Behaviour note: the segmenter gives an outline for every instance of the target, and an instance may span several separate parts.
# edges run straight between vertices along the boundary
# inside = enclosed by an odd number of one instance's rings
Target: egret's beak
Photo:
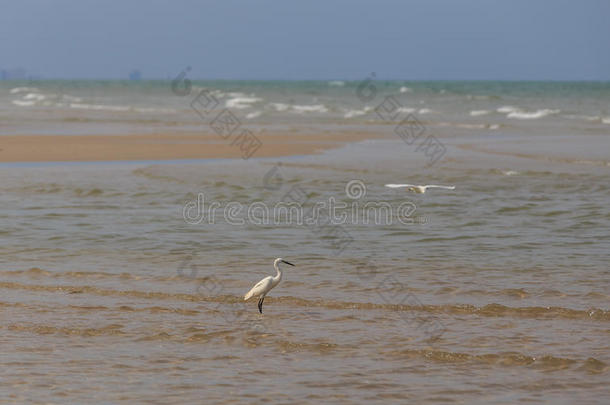
[[[284,260],[282,260],[283,263],[293,266],[295,266],[295,265]]]

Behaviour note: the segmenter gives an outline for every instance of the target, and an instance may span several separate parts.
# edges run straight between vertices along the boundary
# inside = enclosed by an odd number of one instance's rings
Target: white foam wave
[[[485,124],[469,124],[455,123],[445,122],[441,122],[436,124],[440,127],[450,127],[466,129],[486,129],[489,127]]]
[[[509,114],[509,113],[521,111],[522,110],[517,107],[511,106],[503,106],[495,110],[499,113],[504,113]]]
[[[364,115],[368,113],[372,110],[372,107],[366,106],[361,110],[349,110],[344,114],[344,118],[351,118]]]
[[[400,89],[400,93],[405,93],[412,92],[412,89],[404,86],[403,85]]]
[[[198,86],[194,85],[191,90],[191,94],[193,95],[197,95],[201,93],[201,91],[206,90],[210,94],[217,98],[223,98],[226,94],[226,93],[220,90],[216,89],[210,89],[206,87]]]
[[[246,115],[247,120],[248,119],[252,119],[258,117],[262,114],[262,111],[255,111]]]
[[[32,106],[36,104],[36,102],[34,101],[15,100],[14,101],[13,99],[12,103],[19,106]]]
[[[79,98],[65,94],[60,94],[50,93],[46,94],[33,91],[25,93],[27,90],[38,90],[34,88],[22,87],[11,89],[19,91],[12,91],[13,94],[26,93],[27,94],[21,94],[21,98],[13,101],[12,103],[19,106],[31,106],[35,105],[63,107],[64,106],[63,101],[72,102],[78,102],[83,101]]]
[[[601,122],[602,120],[602,123],[606,124],[610,124],[610,117],[602,117]]]
[[[343,81],[330,81],[328,84],[331,86],[343,87],[345,84],[345,82]]]
[[[41,91],[37,88],[31,87],[15,87],[17,88],[12,88],[10,91],[11,94],[16,94],[24,92],[37,92]]]
[[[125,112],[129,111],[141,113],[163,113],[170,114],[178,112],[174,109],[162,108],[140,107],[113,105],[87,104],[85,103],[71,103],[67,106],[74,109],[90,110],[99,111],[108,111]]]
[[[442,122],[435,124],[440,127],[452,127],[466,129],[479,129],[496,130],[500,128],[500,125],[496,124],[470,124],[460,123]]]
[[[24,100],[28,100],[41,101],[46,99],[47,98],[44,94],[38,93],[29,93],[23,96],[23,98]]]
[[[427,114],[433,113],[437,112],[433,110],[428,108],[423,108],[421,109],[420,109],[418,113],[421,114]]]
[[[277,111],[280,112],[287,111],[289,108],[290,110],[290,105],[282,103],[270,103],[272,104],[268,104]]]
[[[228,108],[243,109],[252,107],[249,105],[263,100],[261,98],[253,97],[248,97],[241,96],[235,97],[230,99],[226,101],[225,106]],[[230,94],[235,94],[234,92]]]
[[[560,112],[560,110],[552,109],[541,109],[533,112],[515,111],[508,113],[507,118],[524,119],[536,119],[544,117],[549,115],[556,114]]]
[[[470,116],[478,116],[487,115],[491,112],[487,110],[473,110],[471,111],[470,112]]]
[[[544,117],[550,115],[557,114],[561,111],[557,109],[539,109],[535,111],[526,111],[518,107],[512,106],[502,106],[495,111],[507,114],[507,118],[522,119],[536,119]]]
[[[324,113],[328,112],[328,111],[327,107],[321,104],[316,104],[318,105],[294,105],[292,106],[292,110],[297,113],[303,114],[304,113]]]
[[[406,113],[408,114],[413,113],[417,110],[416,108],[404,107],[399,107],[397,110],[397,112],[402,113]]]

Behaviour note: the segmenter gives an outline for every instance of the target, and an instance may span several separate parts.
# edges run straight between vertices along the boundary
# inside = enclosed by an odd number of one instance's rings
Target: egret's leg
[[[260,297],[258,304],[259,311],[262,315],[262,308],[265,296],[264,295],[261,299]]]

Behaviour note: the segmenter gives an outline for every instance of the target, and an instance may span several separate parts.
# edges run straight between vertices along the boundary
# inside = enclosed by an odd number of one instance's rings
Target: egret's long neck
[[[281,280],[282,276],[282,272],[279,266],[279,263],[274,263],[274,268],[276,269],[277,273],[275,277],[273,277],[273,278],[275,282],[279,282]]]

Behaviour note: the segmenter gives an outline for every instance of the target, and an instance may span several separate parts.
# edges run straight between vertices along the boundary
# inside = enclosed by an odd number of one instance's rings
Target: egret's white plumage
[[[406,188],[407,191],[412,191],[418,193],[425,193],[428,188],[439,188],[451,190],[455,190],[455,186],[433,185],[423,185],[401,184],[385,184],[385,187],[394,188]]]
[[[277,258],[274,262],[274,267],[277,272],[276,276],[269,276],[264,278],[257,283],[249,292],[245,294],[244,299],[246,301],[254,296],[259,298],[258,306],[260,314],[262,311],[262,307],[264,299],[268,292],[276,286],[281,281],[282,277],[282,272],[279,266],[280,262],[293,266],[293,264],[286,261],[281,258]]]

